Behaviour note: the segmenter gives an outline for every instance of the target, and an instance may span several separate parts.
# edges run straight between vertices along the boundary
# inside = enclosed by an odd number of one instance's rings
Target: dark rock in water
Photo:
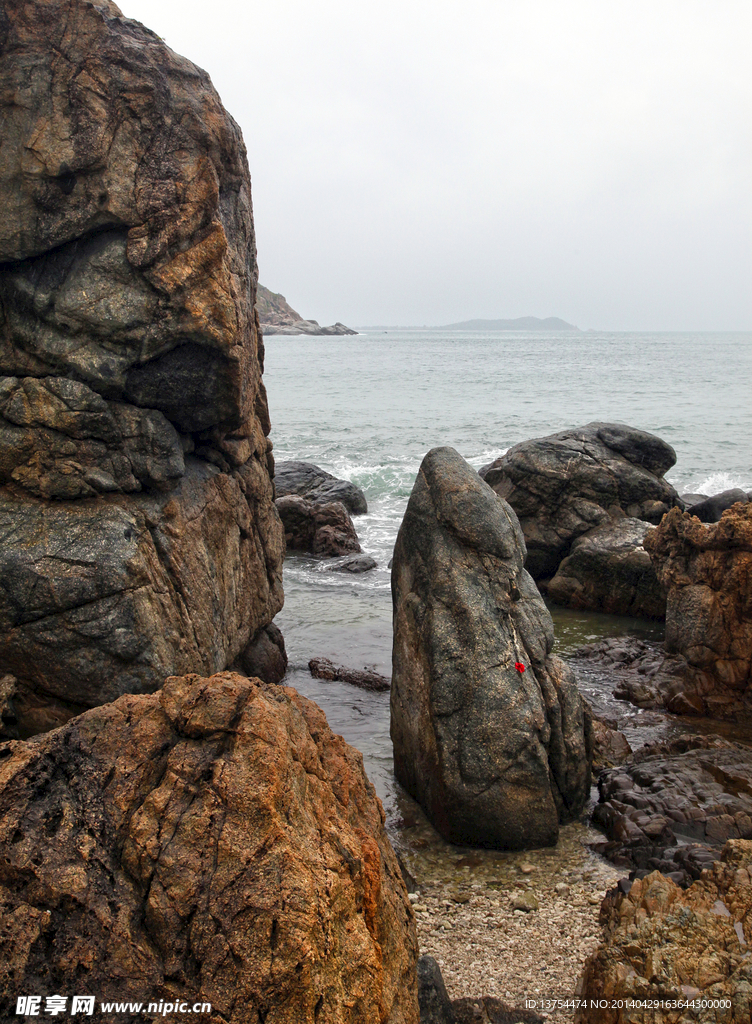
[[[666,592],[658,580],[649,555],[643,547],[644,536],[653,527],[639,519],[623,518],[595,528],[582,535],[573,542],[569,555],[560,563],[556,574],[547,586],[547,595],[557,603],[571,608],[596,610],[608,613],[658,619],[665,618]]]
[[[0,992],[15,999],[17,992],[96,993],[99,998],[144,1002],[210,1002],[213,1020],[251,1024],[265,1018],[302,1024],[392,1021],[396,1024],[419,1024],[416,971],[418,953],[415,925],[398,864],[383,825],[381,804],[364,772],[361,755],[330,730],[321,709],[292,690],[224,673],[207,679],[194,676],[170,678],[157,695],[126,695],[30,742],[6,742],[0,749]]]
[[[331,563],[327,565],[327,571],[344,572],[354,574],[358,574],[370,571],[377,567],[378,563],[372,557],[365,555],[356,555],[351,557],[347,557]]]
[[[752,843],[734,839],[726,844],[721,861],[714,862],[704,877],[683,891],[672,880],[656,871],[634,883],[627,894],[610,891],[602,905],[603,942],[587,960],[578,987],[584,998],[574,1017],[574,1024],[681,1024],[691,1021],[701,1024],[712,1021],[745,1024],[752,1018],[749,947],[752,943]]]
[[[480,474],[515,510],[524,534],[528,553],[526,567],[535,579],[551,579],[577,537],[616,518],[627,516],[655,524],[679,500],[675,490],[662,476],[677,461],[674,449],[654,435],[626,425],[594,422],[581,427],[515,445],[501,458],[480,470]]]
[[[4,0],[0,21],[4,95],[23,99],[4,107],[0,174],[0,664],[19,681],[14,699],[21,736],[58,725],[72,715],[125,693],[155,690],[169,674],[224,670],[282,606],[283,534],[273,504],[268,410],[262,379],[263,347],[253,311],[257,272],[249,174],[240,130],[223,108],[207,74],[168,48],[158,37],[102,0]]]
[[[284,528],[287,549],[305,552],[318,557],[332,558],[352,553],[362,553],[354,526],[345,506],[340,502],[317,504],[295,495],[277,498],[275,503]]]
[[[702,523],[715,523],[720,520],[723,512],[739,502],[746,504],[749,500],[746,492],[738,488],[727,490],[690,505],[686,506],[687,513],[698,518]]]
[[[420,1024],[456,1024],[455,1017],[438,964],[434,958],[428,955],[424,955],[419,958],[417,966],[419,1008],[420,1008]]]
[[[601,773],[598,784],[600,799],[593,812],[593,821],[604,829],[609,841],[597,848],[618,864],[644,871],[659,869],[686,885],[719,856],[722,848],[728,838],[752,839],[752,749],[722,740],[697,736],[684,736],[669,742],[653,744],[642,748],[620,766]]]
[[[386,677],[368,669],[360,670],[354,670],[334,665],[328,658],[312,658],[308,664],[312,677],[330,681],[341,681],[349,683],[363,689],[375,692],[383,692],[390,689],[390,680]]]
[[[295,494],[315,503],[326,503],[334,501],[341,501],[352,515],[367,513],[367,502],[362,490],[349,481],[339,479],[310,463],[294,461],[276,463],[274,483],[277,497]]]
[[[391,730],[397,779],[425,809],[434,826],[451,842],[503,849],[543,846],[556,842],[560,822],[570,821],[582,811],[590,790],[591,724],[571,670],[552,654],[553,630],[552,620],[531,578],[523,568],[525,545],[516,516],[452,448],[437,448],[428,453],[421,465],[395,546],[392,582],[394,625]]]
[[[238,658],[237,669],[250,677],[258,678],[269,684],[280,684],[286,673],[288,660],[283,636],[280,629],[271,622],[257,633]]]
[[[692,506],[704,501],[708,499],[709,496],[705,494],[695,493],[684,493],[679,496],[685,510]]]
[[[739,705],[752,706],[752,503],[736,504],[723,512],[719,522],[705,526],[690,514],[674,509],[645,540],[645,547],[654,563],[658,577],[668,591],[665,650],[677,659],[678,675],[684,685],[665,695],[666,704],[672,711],[671,699],[681,691],[699,702],[707,715],[727,717],[738,712]]]
[[[452,1001],[456,1024],[544,1024],[546,1019],[532,1010],[519,1007],[513,1007],[491,996],[474,998],[468,997]]]

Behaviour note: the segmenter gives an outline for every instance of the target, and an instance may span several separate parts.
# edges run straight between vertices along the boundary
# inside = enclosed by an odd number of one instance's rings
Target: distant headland
[[[445,325],[440,329],[449,330],[485,330],[496,331],[500,330],[521,331],[543,330],[548,331],[573,331],[580,332],[580,328],[570,324],[557,317],[539,318],[531,316],[512,319],[500,319],[496,320],[484,319],[476,319]]]
[[[288,304],[284,296],[258,284],[256,306],[258,311],[261,330],[265,336],[277,334],[288,335],[354,335],[358,332],[337,321],[334,325],[322,327],[316,320],[306,320]]]

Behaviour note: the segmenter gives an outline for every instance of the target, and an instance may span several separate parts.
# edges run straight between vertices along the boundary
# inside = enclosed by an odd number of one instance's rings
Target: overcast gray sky
[[[122,10],[162,35],[170,46],[206,69],[245,136],[252,178],[261,280],[305,315],[323,323],[431,325],[478,317],[559,316],[584,328],[664,330],[752,330],[752,70],[752,5],[746,0],[385,0],[368,4],[345,0],[201,0],[122,0]]]

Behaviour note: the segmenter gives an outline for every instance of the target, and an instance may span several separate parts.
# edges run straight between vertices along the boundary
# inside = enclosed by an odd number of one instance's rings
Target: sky
[[[747,0],[389,0],[366,4],[345,0],[121,0],[123,13],[148,25],[177,51],[208,71],[225,105],[243,130],[252,178],[260,280],[309,319],[363,325],[439,325],[473,318],[560,317],[586,330],[752,330],[752,76],[749,63],[752,7]]]

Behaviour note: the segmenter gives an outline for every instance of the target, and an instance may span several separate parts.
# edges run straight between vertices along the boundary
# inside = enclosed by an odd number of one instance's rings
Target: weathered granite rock
[[[456,1024],[544,1024],[545,1019],[534,1011],[526,1008],[512,1006],[491,996],[481,996],[476,998],[466,997],[451,1001]]]
[[[263,348],[253,312],[257,274],[248,169],[240,130],[224,110],[208,76],[106,0],[6,0],[0,20],[0,95],[4,113],[0,170],[0,522],[0,664],[17,677],[21,734],[58,724],[71,714],[129,691],[152,690],[171,672],[212,672],[228,666],[281,607],[282,530],[272,502],[270,424],[262,378]]]
[[[752,1014],[752,960],[749,948],[752,943],[752,841],[732,840],[725,845],[722,861],[718,861],[686,891],[657,871],[634,883],[628,893],[614,893],[604,901],[601,916],[605,929],[604,942],[586,962],[579,988],[586,1004],[575,1012],[575,1024],[682,1024],[692,1021],[720,1024],[747,1024]],[[685,1004],[671,1008],[671,1001]]]
[[[257,479],[245,475],[254,463],[228,476],[204,461],[189,458],[178,487],[169,492],[135,496],[109,495],[93,501],[47,502],[9,494],[0,504],[0,663],[18,679],[16,706],[23,735],[53,727],[85,708],[116,699],[125,692],[148,692],[161,685],[165,671],[182,674],[199,666],[207,676],[231,663],[265,621],[270,609],[281,605],[279,573],[281,545],[273,503],[258,503],[255,518],[247,496],[262,496],[264,481],[271,499],[271,482],[259,471]]]
[[[317,557],[328,558],[341,556],[350,553],[360,553],[361,549],[354,526],[345,506],[340,501],[317,504],[294,494],[276,499],[275,505],[283,525],[287,550],[301,551]]]
[[[361,574],[373,570],[378,564],[376,560],[370,556],[363,554],[357,555],[345,556],[337,560],[330,562],[326,567],[326,571],[339,572],[351,574]]]
[[[456,1024],[454,1013],[448,996],[439,965],[433,957],[428,955],[422,955],[417,962],[418,994],[420,1013],[420,1024]]]
[[[335,666],[329,659],[320,657],[311,659],[308,664],[312,677],[330,681],[341,681],[349,683],[363,689],[375,692],[384,692],[390,689],[390,679],[372,670],[367,669],[361,670],[354,670],[339,666]]]
[[[367,513],[367,502],[363,491],[350,481],[339,479],[311,463],[295,461],[276,462],[274,483],[276,496],[281,497],[294,494],[316,503],[341,502],[351,515]]]
[[[704,525],[687,513],[673,510],[656,530],[646,537],[645,546],[653,561],[658,576],[668,592],[665,647],[668,655],[677,655],[686,660],[685,690],[700,696],[710,713],[707,696],[715,693],[748,701],[752,695],[752,503],[734,505],[723,513],[718,524]]]
[[[169,679],[157,695],[127,695],[109,706],[94,709],[34,742],[6,742],[0,761],[0,996],[36,991],[68,993],[88,991],[117,1000],[210,1002],[215,1024],[273,1022],[352,1024],[418,1024],[416,929],[397,861],[384,831],[382,807],[363,771],[362,756],[331,732],[320,709],[294,691],[225,673],[206,680],[195,676]]]
[[[752,750],[721,739],[690,735],[643,747],[620,766],[601,773],[598,784],[600,799],[593,812],[593,821],[605,830],[609,842],[598,845],[597,849],[618,865],[642,872],[659,869],[684,886],[700,876],[702,869],[719,857],[724,843],[730,838],[752,839]]]
[[[596,610],[608,613],[659,619],[665,618],[666,593],[656,576],[650,557],[643,547],[643,540],[651,525],[638,519],[624,518],[594,528],[575,540],[568,555],[560,564],[554,577],[547,585],[547,594],[554,602],[571,608]]]
[[[273,622],[258,631],[238,658],[237,669],[250,677],[258,678],[267,683],[278,684],[283,680],[287,670],[288,660],[283,636],[280,629]]]
[[[17,711],[15,705],[17,682],[14,676],[8,674],[0,678],[0,740],[19,738]]]
[[[679,500],[675,490],[662,476],[676,461],[674,449],[654,435],[622,424],[593,422],[584,426],[515,445],[501,458],[480,470],[480,474],[514,509],[520,521],[528,551],[526,567],[534,579],[551,579],[579,536],[616,518],[627,516],[655,523]]]
[[[749,500],[746,492],[739,488],[734,488],[719,493],[686,506],[685,510],[691,515],[697,517],[702,523],[714,523],[720,520],[723,512],[739,502],[745,504]]]
[[[424,457],[395,546],[392,576],[394,626],[391,725],[396,777],[427,813],[434,826],[451,842],[506,849],[543,846],[557,841],[559,822],[571,820],[582,810],[590,788],[591,725],[571,670],[552,654],[553,630],[552,620],[530,576],[524,571],[525,545],[515,514],[451,448],[436,448]]]
[[[593,716],[592,726],[593,732],[593,754],[592,767],[594,773],[599,773],[604,769],[614,767],[623,763],[632,754],[632,749],[623,732],[600,720]]]

